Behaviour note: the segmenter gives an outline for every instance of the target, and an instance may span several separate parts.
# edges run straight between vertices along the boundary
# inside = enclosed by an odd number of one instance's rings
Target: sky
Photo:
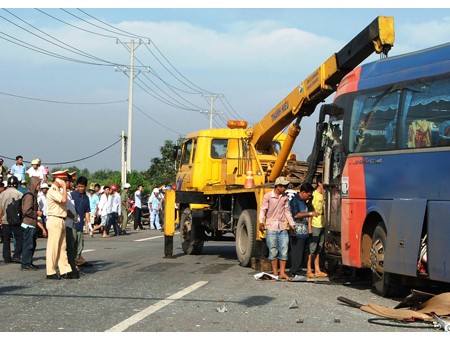
[[[37,2],[31,8],[10,6],[0,10],[0,94],[1,140],[0,155],[10,167],[18,154],[27,162],[39,157],[49,168],[75,166],[91,170],[120,170],[122,157],[121,133],[128,134],[130,87],[130,53],[131,39],[135,41],[132,103],[131,168],[138,171],[148,170],[152,158],[160,157],[159,151],[165,140],[175,141],[191,132],[209,128],[211,95],[213,99],[213,127],[224,127],[229,119],[246,119],[251,126],[260,120],[323,62],[342,47],[378,16],[394,16],[396,42],[389,55],[393,56],[449,42],[450,33],[450,8],[433,8],[433,2],[427,2],[428,8],[392,8],[393,2],[376,2],[386,8],[351,8],[326,8],[282,8],[283,1],[277,3],[278,9],[271,3],[263,8],[246,8],[240,3],[210,8],[200,2],[190,2],[190,8],[183,8],[183,2],[164,2],[165,7],[139,8],[131,1],[128,8],[101,8],[93,2],[73,2],[61,10],[56,2]],[[316,113],[302,121],[302,130],[293,148],[299,160],[305,160],[311,151],[319,107]],[[366,62],[379,59],[374,53]]]

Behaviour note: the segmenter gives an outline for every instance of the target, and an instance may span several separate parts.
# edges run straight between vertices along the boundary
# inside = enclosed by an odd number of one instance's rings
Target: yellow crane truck
[[[393,45],[394,39],[394,18],[380,16],[374,20],[344,47],[338,52],[333,54],[275,107],[259,122],[252,127],[248,127],[245,121],[229,121],[227,128],[201,130],[187,135],[182,145],[176,181],[175,199],[169,201],[165,211],[174,211],[178,208],[181,242],[184,253],[193,255],[201,253],[205,241],[226,239],[228,235],[235,241],[237,257],[241,266],[249,266],[252,258],[258,254],[258,244],[264,237],[257,228],[257,214],[260,208],[264,194],[273,188],[273,182],[285,169],[286,163],[296,138],[300,131],[301,118],[311,115],[319,104],[335,91],[341,79],[374,52],[386,55]],[[293,122],[286,134],[281,132]]]

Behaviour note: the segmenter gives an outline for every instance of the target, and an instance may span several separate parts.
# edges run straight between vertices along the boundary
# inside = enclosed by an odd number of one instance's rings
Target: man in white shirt
[[[47,179],[45,169],[42,165],[40,167],[40,161],[39,159],[35,159],[31,161],[31,166],[26,172],[29,176],[30,177],[36,177],[40,178],[41,182],[41,183],[46,182]]]
[[[142,225],[141,219],[142,215],[142,195],[143,185],[139,184],[137,189],[134,194],[135,209],[134,212],[135,216],[134,217],[134,230],[138,229],[142,230],[144,229]]]
[[[110,215],[111,223],[114,229],[115,236],[117,236],[121,235],[121,231],[118,222],[118,216],[121,215],[121,197],[119,193],[118,192],[118,187],[114,184],[110,186],[111,192],[110,197],[111,195],[111,211]]]
[[[102,237],[105,238],[109,238],[109,232],[111,225],[110,217],[111,211],[111,206],[112,198],[110,194],[110,187],[108,186],[104,186],[102,195],[101,195],[98,207],[101,218],[101,222],[100,226],[96,227],[95,229],[103,227],[103,233]]]

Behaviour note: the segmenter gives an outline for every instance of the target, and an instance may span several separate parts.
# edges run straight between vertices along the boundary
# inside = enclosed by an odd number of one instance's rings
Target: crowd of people
[[[5,263],[21,263],[21,271],[35,271],[40,269],[32,262],[38,237],[47,238],[46,253],[46,277],[51,280],[70,279],[79,279],[81,268],[93,266],[82,257],[85,235],[93,236],[97,232],[104,238],[115,236],[126,235],[127,223],[127,214],[129,210],[128,192],[131,186],[125,182],[121,191],[115,184],[103,186],[92,184],[88,187],[88,179],[83,176],[77,177],[75,172],[70,173],[66,170],[49,173],[48,168],[43,167],[39,159],[33,160],[29,169],[24,165],[22,156],[17,156],[15,164],[9,169],[3,166],[3,159],[0,158],[0,224],[1,230],[0,237],[3,244],[3,259]],[[156,188],[151,195],[160,200],[158,206],[153,198],[152,203],[148,202],[150,211],[160,213],[163,199],[163,191]],[[16,201],[21,201],[21,219],[13,221],[10,217],[9,205]],[[159,219],[153,218],[149,228],[162,229]],[[137,211],[135,210],[135,226],[141,223]],[[141,194],[143,186],[139,185],[135,198]],[[51,186],[47,183],[52,174]]]
[[[0,158],[0,211],[1,235],[3,246],[3,258],[5,263],[19,262],[23,271],[40,269],[33,263],[37,235],[47,237],[46,260],[46,269],[47,279],[79,279],[81,267],[93,266],[82,257],[84,246],[84,233],[94,237],[95,232],[105,238],[127,234],[130,183],[125,183],[120,191],[116,184],[101,186],[97,183],[90,185],[87,191],[88,180],[85,176],[76,177],[76,173],[70,173],[66,170],[54,172],[50,188],[47,183],[49,176],[48,168],[43,167],[40,160],[36,159],[31,162],[32,167],[26,170],[22,156],[17,156],[15,164],[8,170],[3,166],[3,159]],[[310,277],[328,276],[320,268],[320,256],[324,243],[323,210],[323,183],[320,177],[316,179],[316,189],[309,183],[302,183],[299,192],[288,190],[289,182],[286,177],[278,177],[275,182],[274,189],[264,195],[258,218],[260,231],[264,234],[269,253],[273,274],[281,279],[289,280],[294,276],[303,274],[304,253],[307,254],[305,276]],[[162,186],[154,189],[147,202],[149,214],[149,229],[163,230],[164,193],[170,187]],[[134,194],[134,230],[143,230],[142,216],[143,200],[143,185],[139,184]],[[23,219],[16,224],[7,219],[7,207],[14,201],[22,199],[22,211]],[[291,261],[290,272],[285,271],[289,253]],[[11,253],[11,240],[15,246]],[[28,185],[26,181],[27,174],[30,179]]]

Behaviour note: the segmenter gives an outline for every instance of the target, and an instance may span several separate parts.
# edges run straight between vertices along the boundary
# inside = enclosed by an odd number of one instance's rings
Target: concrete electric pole
[[[223,97],[223,94],[214,94],[207,96],[206,96],[202,94],[202,97],[207,98],[209,98],[210,104],[210,110],[200,110],[200,112],[205,114],[209,114],[210,124],[209,129],[212,129],[212,126],[213,116],[217,114],[221,114],[224,112],[222,111],[214,111],[213,104],[216,99]]]
[[[132,141],[132,124],[133,102],[133,87],[134,79],[140,72],[140,70],[135,71],[134,66],[134,52],[141,44],[145,44],[140,38],[136,47],[134,39],[131,39],[130,46],[130,63],[129,68],[124,68],[122,71],[129,76],[129,90],[128,121],[128,126],[127,147],[126,160],[125,158],[127,172],[131,172],[131,163]],[[115,43],[120,43],[123,45],[127,45],[128,43],[121,42],[118,38]],[[146,43],[150,45],[150,40]]]

